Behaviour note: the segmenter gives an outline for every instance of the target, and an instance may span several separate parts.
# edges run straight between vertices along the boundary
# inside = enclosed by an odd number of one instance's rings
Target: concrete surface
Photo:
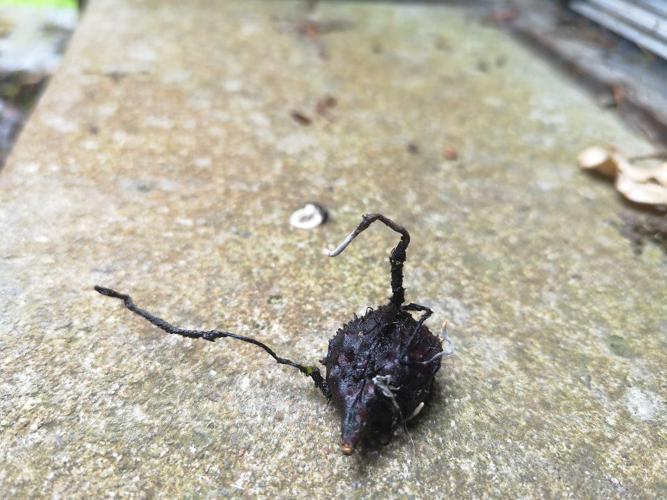
[[[572,160],[582,147],[602,141],[617,144],[631,154],[652,149],[545,64],[501,33],[475,22],[460,6],[323,2],[310,16],[321,23],[305,23],[302,2],[256,2],[96,0],[91,2],[60,69],[35,111],[0,178],[0,489],[4,496],[148,496],[479,497],[665,497],[665,383],[667,316],[664,255],[653,246],[637,259],[615,226],[621,203],[611,187],[579,173]],[[306,378],[273,363],[251,346],[186,340],[165,335],[91,289],[95,283],[131,292],[138,303],[184,327],[223,327],[264,340],[285,356],[315,363],[338,325],[389,295],[387,255],[395,235],[374,227],[336,260],[321,255],[356,224],[362,212],[380,210],[406,225],[414,236],[405,273],[408,298],[432,306],[434,330],[447,318],[459,357],[445,361],[434,400],[414,426],[378,452],[343,457],[338,450],[339,419]],[[330,207],[334,221],[313,231],[293,230],[287,222],[291,212],[310,199]],[[323,116],[312,109],[327,94],[339,102]],[[296,110],[311,117],[311,126],[301,125],[289,115]],[[443,148],[456,149],[458,160],[444,159]]]

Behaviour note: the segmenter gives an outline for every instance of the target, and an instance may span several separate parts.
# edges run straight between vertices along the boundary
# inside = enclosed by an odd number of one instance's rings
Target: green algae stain
[[[629,358],[635,357],[636,355],[629,345],[624,337],[617,335],[612,335],[607,338],[607,343],[612,352],[617,355],[622,357]]]

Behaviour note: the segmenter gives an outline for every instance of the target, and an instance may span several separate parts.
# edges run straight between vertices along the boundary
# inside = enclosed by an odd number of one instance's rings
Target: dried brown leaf
[[[621,171],[616,180],[616,189],[624,195],[628,199],[637,203],[655,205],[667,205],[667,186],[656,182],[638,180],[628,173]]]
[[[577,158],[579,166],[583,169],[595,171],[610,177],[615,177],[617,174],[619,169],[613,153],[608,149],[600,146],[591,146],[580,152]]]
[[[610,177],[616,177],[615,183],[616,189],[628,199],[637,203],[655,205],[667,205],[667,162],[656,166],[641,167],[634,164],[630,159],[611,148],[606,148],[599,146],[592,146],[582,151],[578,156],[578,162],[581,168],[594,171]],[[647,157],[639,157],[636,159],[647,159],[655,156],[651,155]]]
[[[667,187],[667,163],[663,163],[657,166],[649,167],[639,167],[631,163],[625,158],[618,154],[613,154],[612,156],[617,164],[621,172],[627,175],[637,182],[653,182],[661,185]]]

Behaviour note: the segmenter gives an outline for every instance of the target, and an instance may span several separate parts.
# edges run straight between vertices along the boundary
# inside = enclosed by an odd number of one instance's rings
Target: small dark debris
[[[326,61],[329,57],[327,47],[321,39],[321,36],[326,34],[345,30],[352,26],[351,22],[344,20],[339,20],[317,21],[310,19],[302,19],[296,23],[296,32],[301,36],[305,38],[313,44],[319,57]]]
[[[447,148],[444,148],[442,153],[444,158],[451,161],[457,160],[459,157],[458,151],[456,149],[449,147],[445,147]]]
[[[155,186],[153,182],[147,181],[141,181],[137,182],[136,187],[137,191],[147,193],[145,192],[149,192],[153,190]]]
[[[305,9],[310,12],[315,10],[317,8],[319,0],[305,0]]]
[[[667,214],[656,214],[650,213],[642,214],[626,213],[621,216],[624,224],[620,229],[621,234],[629,240],[632,246],[635,255],[641,255],[645,246],[648,241],[652,241],[661,247],[666,254],[667,252]]]
[[[302,113],[298,111],[293,111],[289,114],[295,121],[301,125],[306,126],[312,125],[312,121],[309,117]]]
[[[441,35],[438,35],[434,40],[434,45],[436,49],[442,51],[446,51],[451,49],[451,45],[448,39]]]
[[[55,327],[54,330],[56,331],[66,329],[70,329],[73,325],[73,321],[69,321]]]
[[[626,92],[625,87],[619,84],[614,84],[611,89],[612,96],[615,106],[617,107],[625,103],[626,97]]]
[[[620,108],[627,100],[627,95],[626,88],[620,84],[615,84],[601,90],[597,98],[597,100],[601,107],[609,109]]]
[[[321,21],[317,21],[305,18],[296,23],[296,32],[301,36],[305,38],[312,43],[316,50],[319,57],[323,60],[327,60],[329,57],[328,50],[324,42],[322,41],[321,36],[327,34],[347,30],[354,24],[346,20],[336,19]]]
[[[105,73],[105,77],[106,76],[111,79],[114,83],[117,83],[123,79],[128,76],[127,72],[121,71],[115,70],[117,71],[110,71]]]
[[[306,19],[297,23],[296,29],[297,33],[308,38],[312,39],[317,37],[320,33],[318,22]]]
[[[100,130],[98,126],[94,125],[90,125],[88,129],[91,134],[95,135],[99,134]]]
[[[325,115],[329,110],[337,105],[337,100],[334,96],[327,95],[317,101],[315,108],[316,112],[321,115]]]
[[[310,19],[303,19],[297,23],[297,32],[301,35],[312,39],[313,38],[331,33],[344,31],[352,27],[353,23],[349,21],[341,19],[335,19],[323,21],[317,21]]]
[[[635,352],[633,350],[626,339],[624,337],[617,335],[612,335],[607,338],[607,343],[610,349],[615,355],[626,358],[632,358],[636,356]]]
[[[493,9],[486,18],[488,22],[501,24],[511,22],[515,20],[520,16],[520,12],[518,8],[514,7],[505,7],[507,8]]]
[[[486,61],[482,60],[479,60],[476,65],[476,69],[481,72],[486,73],[489,71],[489,65]]]
[[[269,304],[273,304],[278,303],[282,301],[283,297],[281,294],[273,294],[268,297],[267,302]]]
[[[413,142],[409,142],[406,147],[407,151],[411,154],[416,155],[420,153],[419,148],[417,144]]]

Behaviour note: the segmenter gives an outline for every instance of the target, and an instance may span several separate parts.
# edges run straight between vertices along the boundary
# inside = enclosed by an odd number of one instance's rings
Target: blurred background
[[[76,25],[80,6],[76,0],[1,0],[0,5],[0,165],[3,163],[26,117],[49,78],[56,68],[65,49],[68,40]]]
[[[580,0],[572,1],[538,0],[487,1],[476,0],[468,2],[426,2],[464,4],[475,16],[510,32],[589,89],[603,108],[617,108],[626,120],[650,140],[663,145],[667,142],[667,57],[667,3],[662,0]],[[85,6],[86,0],[0,0],[0,167],[4,161],[30,110],[60,61],[70,37]],[[312,8],[317,4],[316,0],[303,0]]]

